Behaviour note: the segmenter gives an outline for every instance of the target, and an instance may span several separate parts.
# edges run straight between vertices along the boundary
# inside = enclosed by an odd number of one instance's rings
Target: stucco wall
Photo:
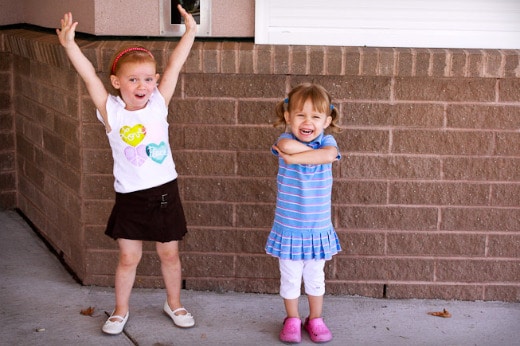
[[[160,2],[165,0],[149,0],[145,1],[131,0],[122,1],[118,0],[27,0],[23,1],[11,0],[3,0],[0,15],[0,25],[6,25],[24,23],[36,25],[47,28],[55,28],[59,26],[59,21],[65,12],[72,11],[75,20],[79,22],[78,31],[101,36],[160,36]],[[212,36],[219,37],[254,37],[254,0],[211,0],[211,28]]]

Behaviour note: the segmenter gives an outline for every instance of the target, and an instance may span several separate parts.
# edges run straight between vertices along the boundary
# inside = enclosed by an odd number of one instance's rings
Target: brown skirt
[[[125,239],[164,242],[176,240],[181,240],[187,232],[187,228],[183,209],[179,194],[177,179],[163,185],[144,190],[127,193],[116,193],[116,200],[108,222],[105,234],[114,239],[122,238]]]

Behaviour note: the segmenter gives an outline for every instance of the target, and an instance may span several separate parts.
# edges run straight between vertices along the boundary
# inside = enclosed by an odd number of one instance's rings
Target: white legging
[[[325,294],[325,279],[324,270],[325,260],[281,260],[280,258],[279,263],[281,277],[280,286],[280,295],[285,299],[297,299],[301,294],[301,284],[303,279],[306,295],[321,296]]]

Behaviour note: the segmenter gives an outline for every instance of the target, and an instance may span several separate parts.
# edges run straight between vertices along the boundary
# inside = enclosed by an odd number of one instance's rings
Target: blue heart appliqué
[[[146,148],[146,154],[155,162],[160,164],[164,161],[167,156],[168,150],[167,145],[163,142],[162,141],[159,145],[152,143],[147,145]]]

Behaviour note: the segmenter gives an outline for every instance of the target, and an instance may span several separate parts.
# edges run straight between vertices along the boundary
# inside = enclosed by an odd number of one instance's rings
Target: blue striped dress
[[[265,247],[266,253],[281,259],[298,260],[323,259],[328,260],[341,250],[338,238],[331,221],[331,196],[333,180],[332,173],[332,163],[317,165],[287,164],[279,157],[279,169],[277,177],[277,198],[274,222]],[[333,136],[321,134],[315,141],[306,144],[315,149],[327,146],[338,146]],[[278,141],[283,138],[296,139],[291,133],[284,133],[279,137]],[[338,150],[338,159],[341,157]],[[274,155],[278,153],[273,150]]]

